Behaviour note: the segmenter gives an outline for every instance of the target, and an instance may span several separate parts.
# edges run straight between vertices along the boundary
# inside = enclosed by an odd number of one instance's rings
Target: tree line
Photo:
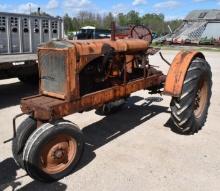
[[[181,20],[177,20],[165,21],[165,18],[163,14],[160,14],[148,13],[142,16],[137,12],[133,10],[126,14],[122,13],[117,14],[119,15],[114,16],[113,13],[109,12],[108,14],[102,15],[98,13],[94,13],[86,11],[82,11],[78,13],[76,17],[71,17],[67,14],[65,14],[64,19],[64,24],[65,32],[68,33],[74,31],[78,31],[81,27],[86,26],[94,26],[98,28],[106,29],[110,29],[112,21],[115,21],[118,26],[122,26],[123,27],[133,25],[139,25],[141,24],[149,27],[151,30],[159,35],[163,35],[168,33],[170,32],[168,26],[168,24],[173,31],[181,25],[183,21]]]

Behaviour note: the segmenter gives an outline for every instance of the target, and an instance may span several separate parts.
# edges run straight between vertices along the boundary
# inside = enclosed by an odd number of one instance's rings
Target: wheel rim
[[[194,114],[196,118],[200,118],[203,113],[207,103],[208,93],[208,84],[206,79],[204,78],[200,81],[198,90],[196,95],[194,107]]]
[[[70,136],[66,135],[59,135],[52,140],[44,146],[40,155],[40,163],[41,169],[45,172],[49,174],[55,174],[63,171],[69,167],[72,162],[73,162],[77,152],[77,143],[75,139]]]

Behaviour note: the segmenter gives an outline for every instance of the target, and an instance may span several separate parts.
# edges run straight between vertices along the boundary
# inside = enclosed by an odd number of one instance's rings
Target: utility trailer
[[[0,79],[5,79],[9,78],[18,77],[22,81],[27,82],[34,81],[38,80],[37,54],[37,49],[40,44],[45,43],[53,39],[59,39],[63,38],[64,32],[62,19],[58,17],[44,16],[37,16],[22,14],[8,13],[0,12]]]
[[[149,46],[152,39],[150,31],[146,28],[142,26],[137,26],[132,28],[131,35],[128,39],[116,39],[115,32],[113,27],[111,39],[66,41],[52,41],[39,48],[38,54],[39,60],[40,82],[39,95],[25,98],[21,100],[21,107],[22,113],[16,116],[13,123],[14,136],[12,146],[13,155],[15,160],[21,168],[25,169],[30,176],[35,179],[48,182],[58,180],[71,173],[76,166],[82,153],[84,144],[83,132],[73,123],[62,118],[66,116],[78,112],[88,111],[94,109],[103,115],[109,115],[116,108],[120,108],[131,93],[144,89],[153,94],[159,93],[171,96],[172,100],[170,104],[171,112],[171,118],[173,122],[171,129],[176,132],[183,134],[193,134],[198,132],[205,123],[207,117],[211,94],[212,80],[212,75],[210,67],[202,53],[192,50],[180,52],[175,58],[171,64],[161,56],[161,57],[170,67],[168,74],[164,74],[149,62],[149,56],[156,54],[159,50]],[[25,114],[30,115],[16,128],[16,119]]]

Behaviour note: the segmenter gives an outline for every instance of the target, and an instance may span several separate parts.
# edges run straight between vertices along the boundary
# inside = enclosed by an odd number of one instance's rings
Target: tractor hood
[[[47,48],[55,48],[62,49],[71,48],[75,47],[79,56],[87,56],[93,54],[98,55],[102,54],[104,46],[108,46],[114,48],[115,51],[120,53],[124,52],[129,53],[133,53],[142,51],[146,51],[146,50],[149,46],[149,42],[145,41],[146,40],[132,39],[121,39],[114,41],[113,41],[109,39],[100,39],[98,40],[77,40],[69,41],[71,40],[61,41],[52,41],[43,45],[43,46],[40,47]]]

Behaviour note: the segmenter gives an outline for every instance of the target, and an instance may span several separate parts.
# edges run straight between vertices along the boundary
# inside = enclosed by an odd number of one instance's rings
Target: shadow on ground
[[[32,182],[28,184],[21,188],[17,189],[17,191],[35,191],[33,190],[40,191],[65,191],[67,189],[67,185],[64,184],[60,182],[56,182],[48,184],[39,182],[37,181],[32,181]]]
[[[9,187],[13,190],[15,190],[19,185],[20,187],[21,183],[20,181],[16,179],[17,172],[16,172],[19,168],[16,163],[15,163],[13,158],[9,158],[3,161],[0,161],[0,190],[4,190]]]
[[[38,92],[38,87],[35,85],[31,85],[25,84],[21,82],[15,82],[17,83],[12,83],[0,85],[0,109],[2,109],[11,106],[18,105],[20,102],[21,98],[37,94]]]
[[[62,191],[66,190],[67,186],[65,184],[58,182],[53,183],[49,184],[42,183],[37,181],[33,181],[20,188],[17,187],[20,187],[22,184],[22,178],[28,175],[17,177],[17,171],[19,168],[16,163],[15,163],[13,158],[9,158],[1,162],[0,163],[0,191],[6,190],[7,189],[21,191],[25,191],[36,190],[44,191],[53,190]]]
[[[84,153],[76,171],[82,168],[92,161],[95,157],[95,150],[99,148],[120,136],[135,128],[141,124],[161,113],[168,112],[169,114],[168,107],[154,105],[153,102],[161,102],[163,99],[156,97],[149,99],[147,98],[144,103],[140,105],[136,105],[137,102],[143,100],[143,97],[134,96],[129,98],[128,102],[123,109],[116,113],[105,117],[101,120],[90,125],[86,127],[82,130],[86,141]]]
[[[129,98],[128,103],[118,112],[114,114],[105,117],[99,121],[92,124],[86,127],[82,130],[84,134],[86,142],[84,152],[80,162],[78,166],[75,171],[79,170],[84,167],[92,161],[96,156],[94,151],[99,148],[120,136],[135,128],[141,124],[161,113],[165,112],[169,112],[167,107],[155,105],[154,106],[153,102],[159,102],[163,100],[157,98],[145,100],[141,105],[135,103],[143,100],[143,98],[136,96]],[[1,172],[0,181],[0,189],[4,189],[10,187],[14,189],[20,186],[22,177],[18,178],[16,176],[16,172],[18,168],[13,159],[10,158],[0,163],[0,169],[4,168],[3,175]],[[48,184],[41,183],[36,181],[32,181],[32,182],[19,189],[22,190],[62,190],[66,190],[67,186],[59,182]]]

